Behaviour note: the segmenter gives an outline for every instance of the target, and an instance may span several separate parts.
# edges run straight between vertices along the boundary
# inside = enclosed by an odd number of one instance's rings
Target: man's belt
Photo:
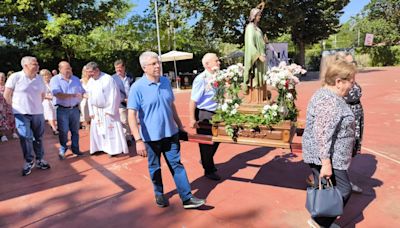
[[[74,106],[65,106],[57,104],[56,106],[60,108],[69,109],[71,109],[79,107],[79,104],[78,104]]]

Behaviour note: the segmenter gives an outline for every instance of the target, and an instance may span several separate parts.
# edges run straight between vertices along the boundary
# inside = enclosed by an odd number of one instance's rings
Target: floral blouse
[[[363,137],[364,125],[364,114],[363,107],[360,100],[362,95],[362,90],[360,85],[356,83],[354,85],[350,90],[348,95],[344,97],[345,101],[348,103],[350,108],[353,112],[355,116],[356,127],[355,128],[355,136],[356,142],[354,148],[354,153],[360,152],[361,150],[361,146]]]
[[[355,125],[355,118],[353,113],[343,98],[326,88],[320,88],[312,97],[307,109],[306,124],[302,140],[303,148],[302,147],[304,163],[322,165],[321,160],[330,158],[334,169],[343,170],[347,170],[350,165],[354,143]]]

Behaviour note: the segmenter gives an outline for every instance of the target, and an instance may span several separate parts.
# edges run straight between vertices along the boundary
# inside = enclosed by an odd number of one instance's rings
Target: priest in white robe
[[[92,120],[91,122],[90,135],[90,154],[100,151],[107,153],[111,156],[122,153],[127,153],[129,152],[119,114],[120,94],[117,85],[111,76],[100,71],[97,63],[93,62],[89,62],[86,66],[87,74],[91,77],[87,84],[88,90],[88,104],[89,114]]]

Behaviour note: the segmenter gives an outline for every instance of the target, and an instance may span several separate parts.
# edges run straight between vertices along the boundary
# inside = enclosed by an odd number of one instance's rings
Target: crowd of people
[[[129,153],[128,146],[135,144],[137,154],[148,158],[149,172],[153,183],[156,205],[163,208],[170,204],[164,195],[161,174],[160,156],[163,154],[173,177],[184,208],[197,208],[204,204],[206,200],[197,198],[192,195],[188,178],[180,157],[180,150],[179,133],[185,132],[174,103],[174,96],[170,81],[166,78],[160,76],[161,65],[157,54],[153,52],[143,52],[139,59],[144,75],[135,82],[134,78],[126,73],[125,64],[121,59],[114,62],[115,72],[112,76],[101,71],[96,62],[89,62],[83,67],[81,79],[74,75],[70,63],[66,61],[60,61],[56,72],[43,69],[39,70],[38,60],[34,57],[26,56],[21,59],[22,70],[11,74],[6,80],[5,74],[0,74],[1,82],[1,127],[12,132],[15,137],[19,138],[24,160],[22,171],[23,176],[30,175],[34,167],[45,170],[51,167],[45,159],[45,153],[43,143],[46,120],[54,135],[58,136],[59,144],[58,155],[60,160],[66,159],[66,153],[70,150],[77,158],[85,155],[80,151],[79,140],[79,129],[89,130],[90,138],[90,154],[98,152],[105,152],[111,156],[122,153]],[[205,171],[205,176],[213,180],[219,180],[213,160],[218,144],[210,148],[200,145],[202,163]],[[215,110],[217,104],[211,99],[213,95],[211,91],[207,91],[207,96],[199,90],[196,95],[192,96],[194,103],[198,103],[193,110],[207,111],[204,107],[215,107],[208,110],[212,115]],[[219,61],[217,55],[209,53],[204,56],[203,61],[206,70],[202,75],[210,75],[215,66],[219,67]],[[204,93],[204,76],[199,76],[198,84],[202,84]],[[204,117],[200,115],[192,118],[198,120]],[[205,103],[203,96],[208,97]]]
[[[61,61],[58,65],[59,73],[54,75],[47,69],[40,70],[36,57],[26,56],[21,59],[22,70],[11,74],[7,79],[4,74],[0,72],[0,110],[1,132],[8,130],[19,139],[25,162],[22,171],[23,176],[29,175],[34,167],[45,170],[50,168],[50,164],[44,159],[43,137],[46,120],[59,141],[59,159],[64,160],[69,149],[75,156],[83,156],[79,146],[79,130],[82,126],[90,131],[90,153],[103,152],[113,155],[129,152],[127,146],[135,144],[137,154],[148,159],[148,168],[153,185],[156,205],[163,208],[170,204],[164,194],[160,158],[164,156],[174,180],[184,208],[197,208],[205,204],[205,199],[199,199],[192,195],[189,181],[180,157],[180,133],[185,132],[174,103],[175,98],[169,79],[160,75],[161,64],[158,55],[154,52],[144,52],[138,58],[144,74],[137,82],[125,72],[125,63],[121,60],[114,61],[115,74],[111,76],[101,71],[96,62],[89,62],[83,67],[81,79],[74,75],[70,64],[66,61]],[[303,137],[303,160],[311,167],[314,187],[318,184],[321,178],[330,179],[340,191],[345,205],[351,194],[352,186],[347,173],[352,157],[360,152],[363,129],[363,110],[360,102],[361,88],[355,81],[356,67],[351,59],[339,53],[325,58],[321,70],[322,88],[315,92],[308,105],[305,130]],[[220,68],[219,57],[213,53],[207,53],[202,60],[204,71],[195,78],[189,104],[189,115],[190,127],[195,128],[198,134],[211,135],[209,128],[199,128],[199,125],[209,125],[218,105],[213,99],[216,92],[207,85],[216,70]],[[204,176],[212,180],[221,180],[213,160],[219,144],[215,143],[211,145],[199,144]],[[308,223],[313,227],[330,227],[337,218],[325,217],[312,217]],[[67,145],[69,133],[71,145]]]

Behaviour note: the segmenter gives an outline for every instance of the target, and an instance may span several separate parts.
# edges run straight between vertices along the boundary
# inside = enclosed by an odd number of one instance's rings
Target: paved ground
[[[51,170],[45,171],[35,169],[29,177],[21,177],[22,157],[18,142],[14,140],[0,145],[0,227],[208,227],[307,227],[306,220],[310,217],[304,207],[305,199],[305,179],[309,172],[308,167],[302,163],[301,153],[291,153],[287,150],[226,144],[221,145],[215,158],[222,180],[218,182],[205,179],[199,162],[199,150],[197,144],[188,142],[182,143],[182,160],[187,170],[193,191],[196,196],[207,198],[207,205],[200,210],[184,210],[178,197],[171,177],[164,162],[163,171],[165,190],[171,204],[168,208],[160,209],[155,206],[151,183],[148,176],[147,161],[137,155],[132,147],[130,154],[110,158],[105,154],[76,158],[70,155],[64,162],[57,159],[57,138],[53,136],[48,128],[44,139],[47,158],[52,166]],[[350,170],[351,179],[365,190],[362,195],[352,195],[344,214],[337,222],[344,227],[396,227],[400,222],[400,183],[398,179],[400,171],[400,68],[376,68],[365,70],[357,75],[357,79],[361,85],[364,93],[362,101],[365,109],[366,123],[362,154],[355,158]],[[310,74],[298,87],[299,98],[298,105],[301,110],[300,119],[304,119],[306,105],[311,95],[320,85]],[[188,122],[188,107],[189,92],[184,90],[177,93],[177,107],[184,123]],[[87,131],[82,131],[80,141],[82,151],[88,154],[89,138]]]

